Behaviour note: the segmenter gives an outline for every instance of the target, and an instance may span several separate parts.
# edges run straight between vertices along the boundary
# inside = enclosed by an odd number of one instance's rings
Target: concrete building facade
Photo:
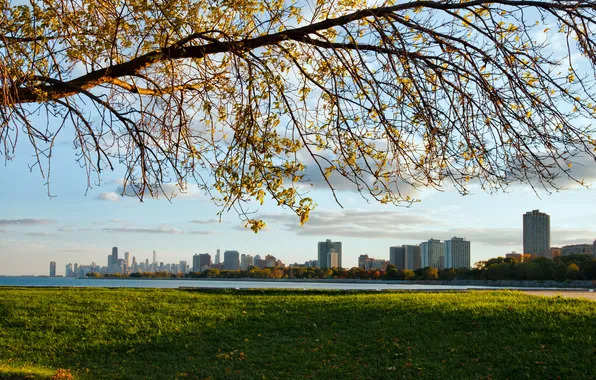
[[[444,268],[448,269],[455,268],[453,269],[464,268],[470,268],[471,266],[470,242],[462,238],[453,237],[452,239],[444,241]]]
[[[444,244],[440,240],[434,239],[429,239],[428,241],[420,244],[421,254],[421,268],[429,267],[441,269],[441,257],[444,257]]]
[[[338,264],[337,268],[342,268],[342,242],[332,242],[329,238],[324,242],[318,242],[318,264],[320,268],[332,268],[331,264],[328,260],[328,254],[334,252],[338,254],[338,258],[337,263]]]
[[[240,268],[240,255],[238,251],[234,250],[229,250],[231,251],[224,251],[224,269],[227,270],[239,270]]]
[[[523,216],[523,253],[541,256],[546,256],[550,248],[550,217],[547,213],[542,213],[538,210],[533,210],[530,212],[526,212]]]

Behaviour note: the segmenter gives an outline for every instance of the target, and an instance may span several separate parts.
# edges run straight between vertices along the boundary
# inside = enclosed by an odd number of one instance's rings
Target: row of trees
[[[251,267],[247,270],[227,270],[209,269],[202,272],[191,272],[187,274],[173,274],[164,272],[146,273],[133,273],[129,277],[168,278],[264,278],[287,279],[350,279],[373,280],[527,280],[554,280],[558,281],[573,280],[596,280],[596,259],[588,255],[572,255],[551,259],[540,257],[522,260],[500,257],[480,263],[479,267],[472,269],[465,268],[440,270],[428,267],[415,270],[397,270],[394,265],[389,265],[385,271],[376,269],[366,270],[355,267],[350,269],[334,268],[288,267],[265,268]],[[125,277],[128,275],[104,275],[104,277]],[[89,273],[89,277],[99,277],[98,273]]]

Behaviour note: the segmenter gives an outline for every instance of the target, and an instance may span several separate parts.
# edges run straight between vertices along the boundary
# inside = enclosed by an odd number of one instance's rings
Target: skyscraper
[[[118,247],[113,247],[112,250],[112,264],[118,263]]]
[[[401,245],[404,249],[405,253],[405,269],[410,270],[414,270],[418,269],[422,267],[421,262],[421,249],[419,245]]]
[[[51,261],[50,264],[50,277],[55,277],[56,275],[56,263],[55,261]]]
[[[232,251],[225,251],[224,254],[224,270],[239,270],[240,268],[240,256],[239,252],[235,250],[230,250]]]
[[[444,241],[444,264],[446,269],[455,268],[471,268],[470,249],[470,242],[462,238],[453,237],[452,239]]]
[[[407,269],[407,259],[405,256],[405,250],[402,245],[402,247],[394,246],[396,247],[390,247],[390,264],[394,265],[395,266],[397,270],[402,270]]]
[[[422,262],[420,267],[430,267],[434,268],[441,269],[441,257],[444,257],[444,244],[440,240],[434,239],[429,239],[428,241],[420,244],[421,256]]]
[[[329,256],[327,255],[334,252],[338,254],[337,261],[338,268],[342,268],[342,242],[332,242],[329,238],[324,242],[318,242],[318,263],[320,268],[330,268],[332,267],[328,260]]]
[[[220,249],[218,249],[217,248],[215,258],[215,262],[213,263],[217,264],[220,264],[221,262],[221,260]]]
[[[194,272],[198,272],[202,271],[207,268],[211,265],[211,258],[210,254],[206,253],[202,253],[204,254],[197,254],[193,255],[193,270]]]
[[[128,269],[130,266],[130,254],[129,252],[125,252],[125,260],[124,258],[126,266]]]
[[[333,251],[327,253],[327,263],[329,268],[340,268],[339,263],[339,255],[337,252]]]
[[[523,216],[523,254],[529,254],[543,256],[549,251],[550,245],[550,216],[537,210],[534,210],[530,212],[526,212]]]

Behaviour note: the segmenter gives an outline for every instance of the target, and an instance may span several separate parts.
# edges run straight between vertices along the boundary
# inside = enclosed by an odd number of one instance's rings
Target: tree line
[[[368,280],[440,280],[444,281],[459,280],[550,280],[558,281],[575,280],[596,280],[596,258],[588,255],[573,255],[558,257],[552,259],[541,257],[520,259],[512,258],[494,258],[480,263],[476,268],[442,269],[428,267],[415,270],[399,270],[393,265],[388,265],[386,270],[374,269],[367,270],[355,267],[349,269],[337,268],[289,267],[259,268],[253,266],[246,270],[220,270],[211,268],[201,272],[180,273],[176,274],[164,272],[142,273],[137,272],[129,275],[115,274],[104,274],[103,277],[160,278],[258,278],[291,279],[345,279]],[[102,277],[97,273],[88,273],[87,277]]]

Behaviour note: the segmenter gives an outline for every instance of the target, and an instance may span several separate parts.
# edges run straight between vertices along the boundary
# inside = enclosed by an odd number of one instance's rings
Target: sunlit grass
[[[257,291],[203,293],[190,291],[141,289],[24,289],[2,288],[0,292],[0,363],[0,379],[22,379],[13,371],[31,368],[48,368],[39,378],[47,378],[59,368],[70,369],[77,379],[136,379],[203,378],[219,379],[372,378],[379,379],[412,378],[444,379],[487,378],[592,378],[596,376],[596,302],[573,299],[535,297],[512,292],[428,293],[369,293]]]

